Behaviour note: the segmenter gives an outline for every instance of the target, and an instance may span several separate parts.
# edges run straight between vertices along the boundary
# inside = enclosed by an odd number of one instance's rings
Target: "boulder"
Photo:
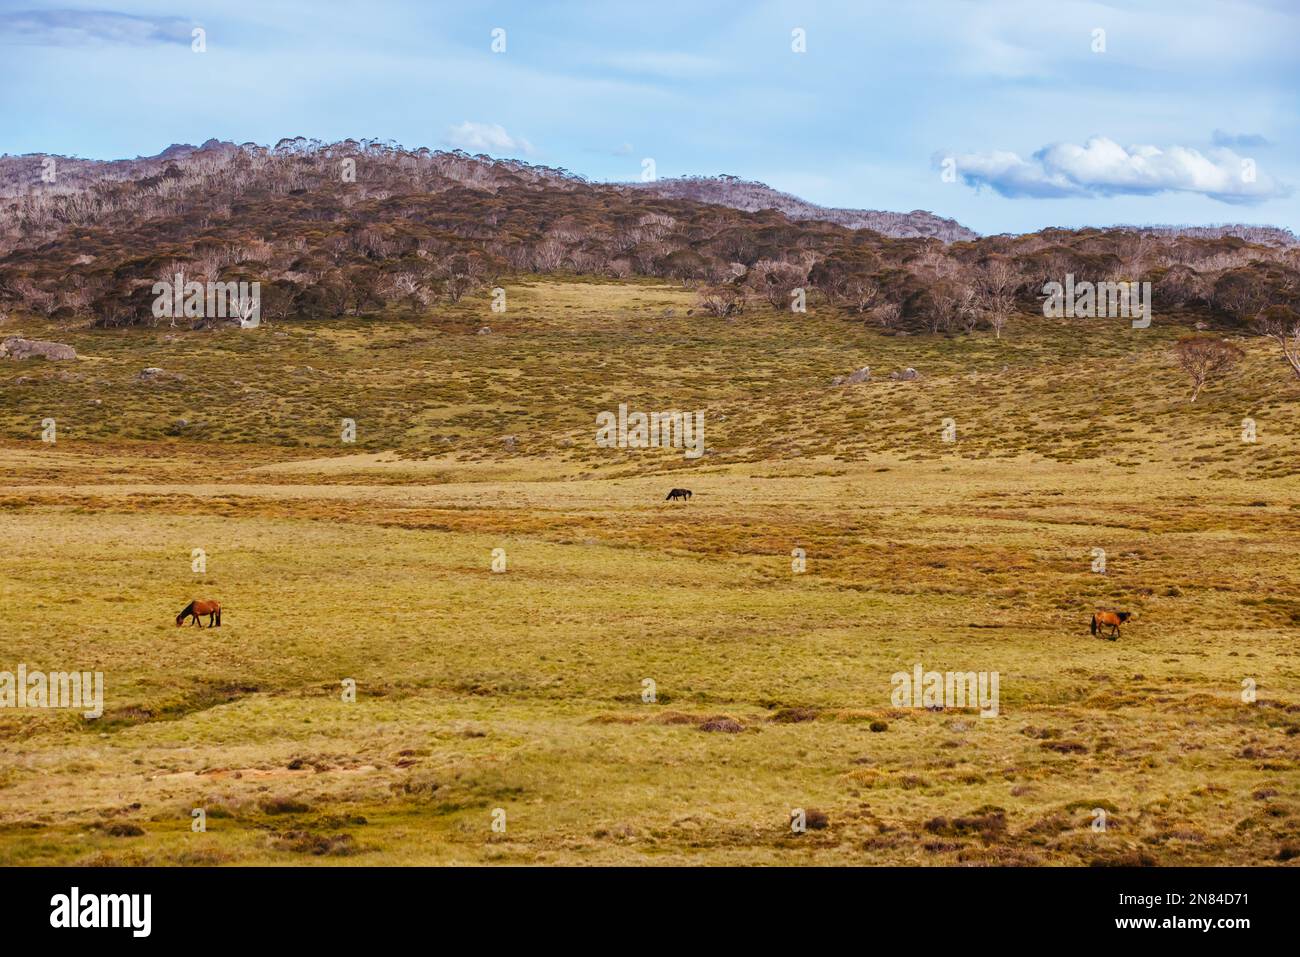
[[[0,343],[0,356],[12,359],[24,359],[39,356],[53,361],[77,359],[75,349],[69,345],[53,342],[27,339],[17,336],[9,336]]]
[[[896,371],[890,374],[890,378],[894,380],[907,381],[918,379],[920,375],[913,367],[908,367],[901,371]]]
[[[832,381],[833,386],[858,384],[871,381],[870,367],[865,366],[845,376],[835,377]]]

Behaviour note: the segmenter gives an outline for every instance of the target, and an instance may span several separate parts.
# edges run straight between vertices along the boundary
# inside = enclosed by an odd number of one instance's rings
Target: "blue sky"
[[[929,209],[987,233],[1094,224],[1253,222],[1300,228],[1300,2],[1269,0],[1104,3],[941,0],[875,2],[470,2],[233,0],[184,4],[130,0],[75,4],[0,0],[0,152],[48,152],[102,158],[155,154],[171,143],[219,139],[270,144],[285,136],[390,138],[407,146],[462,147],[569,169],[597,180],[636,180],[648,156],[660,177],[729,172],[828,205],[898,210]],[[206,30],[206,53],[192,51],[191,30]],[[505,30],[505,52],[491,50],[496,28]],[[807,52],[794,52],[794,30],[804,30]]]

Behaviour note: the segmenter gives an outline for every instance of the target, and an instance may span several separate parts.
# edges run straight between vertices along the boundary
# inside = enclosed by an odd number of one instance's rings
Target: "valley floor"
[[[1,519],[5,667],[102,670],[106,713],[94,722],[63,711],[0,712],[0,858],[9,863],[265,863],[285,861],[587,863],[1265,863],[1296,847],[1296,731],[1300,723],[1294,616],[1296,514],[1280,487],[1157,476],[1108,478],[1082,466],[954,462],[897,467],[718,469],[694,476],[691,504],[664,504],[662,479],[444,484],[431,487],[297,484],[30,486],[9,489]],[[924,669],[1000,673],[999,715],[893,707],[891,675]],[[172,618],[190,596],[223,601],[221,629],[175,628]],[[1137,616],[1115,643],[1088,634],[1092,607],[1128,606]],[[828,826],[792,833],[794,808],[824,813]],[[1093,547],[1107,550],[1107,575],[1092,572]],[[207,552],[206,575],[190,571],[192,548]],[[192,809],[205,809],[207,832],[191,832]],[[1256,703],[1241,700],[1247,678],[1258,686]],[[504,549],[505,572],[492,572],[493,550]],[[356,702],[343,701],[344,679],[355,680]],[[806,552],[806,571],[792,570],[795,548]]]
[[[148,350],[90,337],[77,343],[101,385],[40,365],[43,393],[5,369],[0,394],[26,396],[0,444],[0,670],[102,671],[105,714],[91,721],[69,710],[0,709],[0,864],[108,864],[1272,864],[1300,858],[1300,575],[1294,439],[1246,459],[1232,429],[1254,400],[1226,385],[1188,411],[1165,385],[1098,405],[1050,403],[1042,338],[1007,347],[1031,352],[1008,400],[1074,452],[1050,456],[985,428],[986,447],[911,438],[897,452],[855,446],[909,426],[913,399],[889,388],[858,393],[874,412],[870,430],[824,410],[818,449],[782,454],[785,389],[823,396],[830,373],[850,371],[868,338],[827,351],[825,336],[790,342],[790,355],[716,357],[775,431],[729,457],[725,425],[695,465],[666,450],[650,458],[563,444],[540,450],[544,404],[575,385],[561,350],[549,385],[519,394],[531,422],[513,454],[502,449],[494,419],[478,455],[462,408],[457,451],[429,455],[441,425],[408,448],[306,449],[279,443],[273,416],[255,442],[83,434],[215,409],[183,391],[206,389],[197,360],[170,400],[142,386],[77,435],[78,409],[142,365],[173,365]],[[998,673],[999,713],[897,706],[892,677],[923,670]],[[943,397],[965,422],[986,415],[965,372],[942,373],[940,345],[889,341],[880,351],[933,350],[917,396]],[[1133,412],[1169,438],[1106,459],[1076,445]],[[304,359],[326,379],[363,361],[330,332],[290,333],[333,338]],[[192,597],[222,601],[221,629],[176,628],[173,618]],[[636,388],[615,370],[569,428],[576,442],[591,433],[587,411]],[[1088,617],[1101,606],[1135,612],[1118,642],[1092,637]],[[59,402],[67,436],[48,446],[21,432]],[[270,374],[263,358],[214,367],[222,387]],[[670,349],[652,377],[686,376],[692,367]],[[1098,368],[1160,370],[1154,350]],[[403,414],[419,416],[425,379],[416,365]],[[379,380],[401,353],[367,352]],[[662,501],[674,485],[693,489],[689,504]],[[527,341],[490,345],[527,356]],[[739,336],[721,325],[698,336]],[[776,334],[762,317],[752,335]]]

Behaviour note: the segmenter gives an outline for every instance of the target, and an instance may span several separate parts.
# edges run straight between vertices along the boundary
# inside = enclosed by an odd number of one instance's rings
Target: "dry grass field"
[[[73,343],[76,363],[0,362],[0,670],[102,670],[105,714],[94,721],[68,710],[0,709],[0,864],[1275,864],[1300,859],[1300,388],[1264,340],[1242,340],[1247,359],[1194,403],[1168,348],[1184,328],[1158,314],[1147,331],[1114,320],[1017,319],[1003,338],[888,335],[815,306],[806,317],[759,310],[729,321],[691,314],[693,293],[670,285],[573,281],[509,285],[507,313],[492,314],[483,295],[430,314],[220,330],[65,331],[16,317],[0,330]],[[703,409],[708,454],[597,448],[594,417],[621,404],[640,410]],[[890,675],[924,669],[999,673],[1000,713],[895,707]],[[221,629],[175,628],[175,613],[196,596],[223,602]],[[1118,642],[1091,637],[1088,618],[1100,606],[1135,612]],[[830,380],[867,364],[874,381],[832,388]],[[674,485],[694,490],[687,505],[662,500]],[[356,420],[356,444],[340,442],[340,419]],[[57,421],[57,443],[39,441],[44,418]],[[911,365],[922,378],[895,382],[887,374]],[[1244,418],[1256,421],[1257,442],[1240,440]],[[791,830],[794,808],[805,809],[808,831]],[[956,442],[941,441],[942,419],[954,419]]]

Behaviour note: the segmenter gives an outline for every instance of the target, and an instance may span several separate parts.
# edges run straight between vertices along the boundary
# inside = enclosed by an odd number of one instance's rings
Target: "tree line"
[[[389,143],[350,140],[330,145],[294,138],[270,148],[218,143],[96,169],[78,160],[62,183],[41,183],[39,157],[0,158],[0,307],[110,327],[154,324],[152,284],[182,274],[187,281],[260,281],[263,319],[330,318],[393,308],[416,312],[461,298],[513,275],[569,273],[613,278],[656,277],[694,288],[703,313],[730,317],[755,308],[789,309],[796,294],[821,299],[854,321],[919,333],[961,336],[985,328],[1001,339],[1018,313],[1037,306],[1043,285],[1072,274],[1078,282],[1150,282],[1157,309],[1201,311],[1277,340],[1290,367],[1300,376],[1300,246],[1272,241],[1279,230],[1247,236],[1169,228],[1053,229],[945,243],[933,237],[898,238],[812,219],[792,220],[776,210],[744,211],[626,186],[592,183],[565,170],[454,152],[406,150]]]

